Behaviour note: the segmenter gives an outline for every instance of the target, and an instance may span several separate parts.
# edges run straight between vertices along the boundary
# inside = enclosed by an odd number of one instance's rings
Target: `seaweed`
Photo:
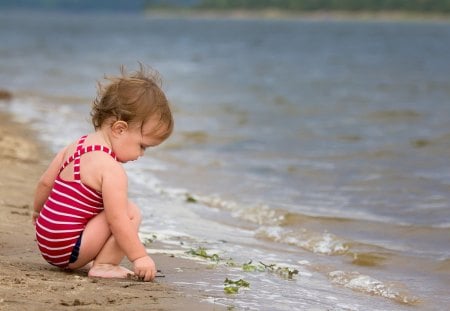
[[[241,265],[238,264],[231,258],[224,260],[216,253],[208,254],[207,250],[203,247],[199,247],[196,249],[191,249],[185,253],[214,261],[218,265],[222,260],[225,264],[230,267],[239,267],[245,272],[266,272],[273,273],[283,278],[288,280],[292,280],[296,274],[298,276],[299,271],[296,269],[284,266],[279,266],[276,264],[268,264],[261,262],[254,264],[252,260]],[[234,294],[238,293],[240,288],[244,287],[246,288],[250,287],[250,283],[242,279],[235,281],[226,278],[224,282],[224,292],[227,294]]]
[[[243,288],[241,287],[248,288],[250,287],[250,283],[242,279],[240,279],[236,281],[226,278],[224,281],[224,292],[227,294],[234,294],[238,293],[239,289]]]
[[[208,259],[217,263],[221,260],[221,259],[218,254],[208,254],[205,248],[201,247],[200,247],[196,249],[192,249],[192,248],[188,251],[187,252],[188,254]]]
[[[157,238],[156,234],[152,234],[151,237],[145,238],[143,244],[145,245],[143,246],[149,247]]]
[[[288,267],[281,267],[274,264],[267,265],[260,261],[259,263],[263,266],[264,266],[265,270],[271,272],[275,273],[282,277],[286,279],[293,279],[294,275],[298,275],[299,271],[297,269],[293,269]]]

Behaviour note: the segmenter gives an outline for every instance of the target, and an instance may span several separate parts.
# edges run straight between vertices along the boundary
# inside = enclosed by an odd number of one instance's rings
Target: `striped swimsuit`
[[[38,246],[44,259],[53,265],[64,268],[68,266],[72,253],[78,252],[81,235],[88,221],[103,210],[103,203],[102,194],[86,185],[81,182],[80,171],[80,159],[82,155],[88,152],[99,151],[106,152],[116,159],[114,153],[106,147],[99,145],[94,145],[83,147],[86,136],[82,136],[78,142],[76,152],[69,158],[65,162],[62,166],[56,179],[49,197],[43,207],[36,223],[36,235]],[[74,181],[65,181],[60,176],[61,171],[72,162],[74,163],[73,169],[74,173]],[[73,248],[77,243],[77,248]]]

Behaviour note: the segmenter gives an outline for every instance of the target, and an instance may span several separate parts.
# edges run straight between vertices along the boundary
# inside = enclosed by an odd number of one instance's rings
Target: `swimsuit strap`
[[[85,140],[86,140],[87,136],[88,135],[85,135],[81,137],[78,141],[77,147],[76,150],[77,151],[81,150]]]
[[[83,149],[83,144],[87,136],[88,135],[85,135],[81,137],[78,142],[75,154],[73,170],[74,174],[74,180],[79,181],[81,177],[80,176],[80,161],[81,153]]]
[[[77,147],[75,153],[70,156],[61,167],[60,172],[68,165],[74,160],[74,169],[73,167],[74,175],[74,180],[79,181],[81,180],[80,173],[80,159],[83,154],[94,151],[101,151],[107,153],[113,157],[117,162],[117,158],[113,151],[108,148],[108,147],[100,145],[92,145],[84,147],[83,148],[83,144],[87,136],[87,134],[79,139]]]

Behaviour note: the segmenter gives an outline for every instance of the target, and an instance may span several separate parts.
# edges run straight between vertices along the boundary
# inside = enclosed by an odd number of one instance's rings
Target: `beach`
[[[31,220],[33,193],[36,182],[52,155],[36,139],[31,130],[11,120],[11,115],[0,113],[0,216],[2,220],[0,226],[0,310],[59,310],[65,307],[75,306],[77,310],[219,310],[224,308],[209,302],[202,302],[206,297],[202,292],[174,286],[173,282],[178,279],[181,272],[184,279],[195,279],[199,269],[205,270],[204,266],[191,261],[164,254],[152,255],[162,276],[151,282],[141,282],[133,280],[115,279],[100,279],[87,277],[87,269],[73,272],[64,272],[46,263],[40,255],[35,243],[34,230]],[[130,263],[125,261],[124,265],[131,269]]]
[[[41,301],[43,308],[62,309],[67,305],[88,309],[167,309],[165,303],[177,309],[221,308],[280,311],[294,310],[373,311],[440,310],[449,303],[450,243],[450,166],[449,77],[450,23],[441,20],[316,17],[307,18],[174,16],[122,13],[0,11],[0,35],[6,43],[0,47],[0,88],[12,94],[0,103],[0,110],[22,126],[2,120],[0,138],[2,207],[1,262],[5,270],[0,308],[25,307],[24,301]],[[126,164],[130,198],[143,212],[140,236],[164,276],[149,284],[127,280],[90,280],[84,271],[68,274],[49,266],[37,252],[30,220],[33,186],[55,152],[93,129],[89,115],[97,84],[106,76],[119,74],[121,64],[131,71],[136,70],[140,61],[162,73],[164,89],[173,108],[175,127],[172,137],[155,148],[149,148],[140,160]],[[250,284],[237,293],[226,294],[226,279]]]

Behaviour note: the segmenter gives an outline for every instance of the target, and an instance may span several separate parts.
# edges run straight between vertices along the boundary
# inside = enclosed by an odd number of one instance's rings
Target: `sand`
[[[34,228],[31,222],[31,214],[34,188],[39,177],[53,156],[34,138],[32,130],[11,120],[11,116],[0,112],[0,284],[0,310],[184,310],[225,310],[225,306],[205,301],[207,294],[188,285],[183,286],[175,283],[180,279],[196,282],[199,275],[207,273],[205,266],[189,260],[167,254],[152,255],[163,277],[159,277],[153,282],[144,282],[120,279],[95,279],[87,277],[87,269],[74,272],[65,272],[46,263],[39,254],[35,241]],[[125,260],[123,264],[131,268],[129,261]]]

